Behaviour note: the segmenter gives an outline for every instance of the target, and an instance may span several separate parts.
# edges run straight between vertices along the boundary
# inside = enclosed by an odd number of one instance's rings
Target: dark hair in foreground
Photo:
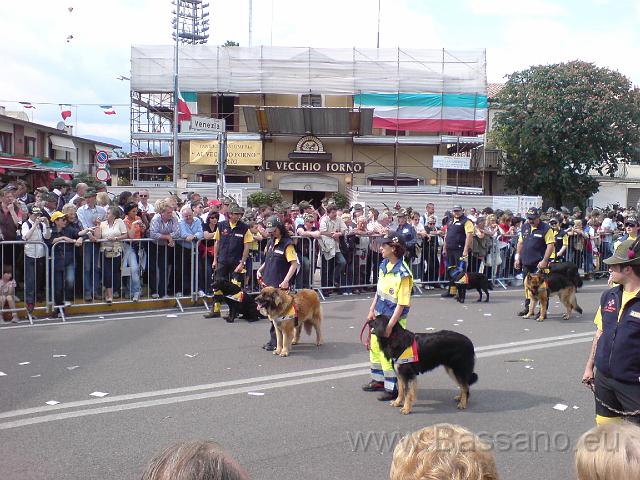
[[[157,455],[150,461],[142,475],[141,480],[249,480],[249,475],[240,465],[215,442],[207,440],[181,442],[170,446]]]

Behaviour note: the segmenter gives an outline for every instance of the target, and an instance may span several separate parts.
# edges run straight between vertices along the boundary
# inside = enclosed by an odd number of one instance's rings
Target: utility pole
[[[178,123],[179,115],[178,111],[179,93],[179,41],[180,37],[179,32],[180,13],[181,1],[177,0],[176,3],[175,34],[174,72],[174,90],[173,135],[173,187],[177,190],[177,186],[179,171],[179,153],[178,131],[179,127]]]

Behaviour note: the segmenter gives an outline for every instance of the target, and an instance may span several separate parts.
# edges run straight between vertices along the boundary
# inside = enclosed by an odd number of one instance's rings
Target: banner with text
[[[262,141],[227,141],[227,154],[226,165],[231,166],[262,166]],[[190,140],[190,156],[189,163],[203,165],[218,165],[218,140]]]

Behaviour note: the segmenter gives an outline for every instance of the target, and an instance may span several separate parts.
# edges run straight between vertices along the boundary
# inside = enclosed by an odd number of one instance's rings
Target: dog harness
[[[225,299],[226,298],[239,303],[242,303],[244,299],[244,294],[246,293],[242,290],[237,293],[233,295],[225,295]]]
[[[274,318],[273,321],[274,321],[279,324],[280,323],[287,320],[295,320],[295,326],[298,326],[298,309],[294,301],[291,306],[288,310],[286,314],[283,316]]]
[[[397,364],[415,363],[419,361],[418,349],[417,344],[415,337],[414,338],[412,344],[404,350],[400,356],[396,359],[394,359],[394,363]]]
[[[462,277],[455,281],[456,284],[460,284],[465,285],[469,283],[469,277],[468,273],[465,273]]]

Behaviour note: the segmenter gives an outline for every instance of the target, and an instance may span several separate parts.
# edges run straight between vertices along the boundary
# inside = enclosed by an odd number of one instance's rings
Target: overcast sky
[[[129,116],[128,105],[129,83],[115,79],[120,75],[130,76],[130,45],[135,44],[167,44],[171,42],[171,12],[174,7],[169,0],[31,0],[27,2],[0,0],[0,104],[11,110],[22,109],[15,101],[50,102],[55,105],[36,105],[36,110],[28,110],[36,122],[54,125],[61,119],[58,103],[94,103],[115,105],[116,115],[106,116],[99,107],[81,106],[74,110],[71,123],[77,126],[76,134],[112,137],[129,143]],[[502,82],[507,74],[533,65],[580,59],[620,71],[638,85],[640,78],[640,0],[381,0],[380,47],[395,47],[465,49],[487,48],[488,82]],[[253,0],[253,45],[333,47],[376,47],[378,0]],[[231,39],[248,46],[248,0],[210,0],[211,32],[209,43],[215,45]]]

